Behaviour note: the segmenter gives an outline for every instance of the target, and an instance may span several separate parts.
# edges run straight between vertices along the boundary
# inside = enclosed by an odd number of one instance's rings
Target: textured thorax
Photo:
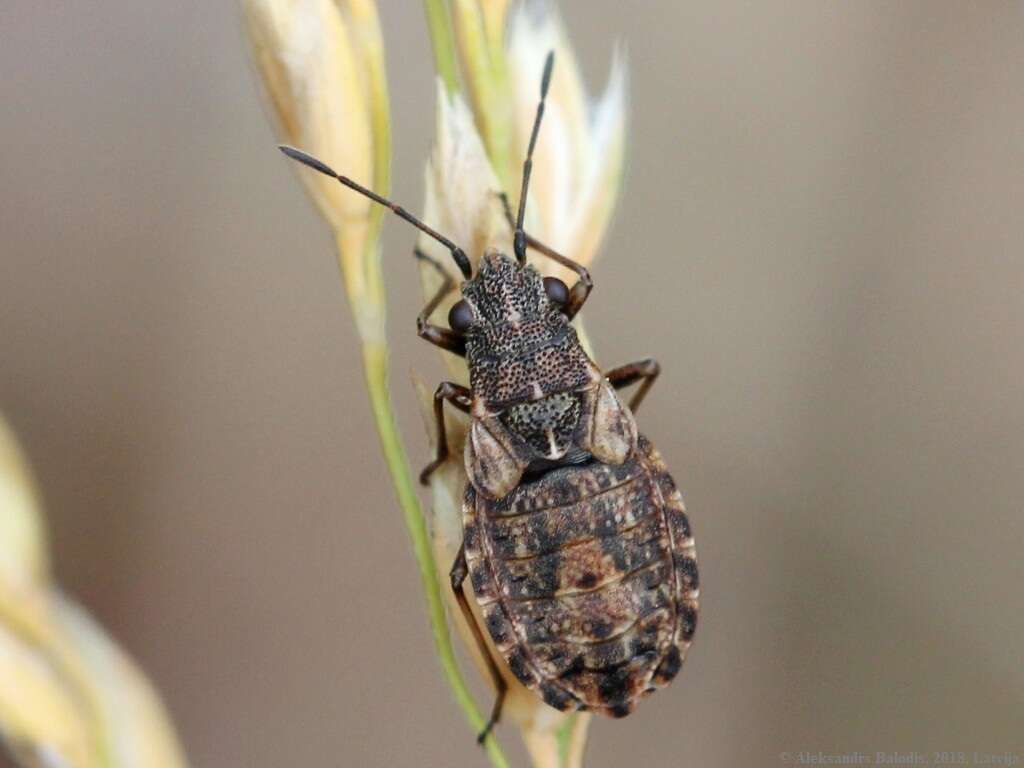
[[[551,395],[579,390],[600,380],[600,373],[581,347],[574,329],[563,316],[554,314],[548,317],[482,328],[478,335],[467,340],[467,361],[469,365],[471,386],[476,397],[482,400],[487,412],[496,413],[516,404],[538,400]]]
[[[532,266],[523,266],[499,253],[486,254],[476,275],[462,286],[464,310],[472,314],[464,332],[472,395],[472,421],[465,451],[465,464],[471,481],[482,494],[497,500],[515,488],[524,474],[540,472],[558,463],[577,464],[591,457],[612,464],[622,464],[636,446],[636,427],[632,416],[583,349],[561,303],[549,298],[542,276]]]
[[[491,253],[483,258],[479,274],[463,286],[463,295],[473,308],[477,321],[466,338],[466,355],[473,393],[488,413],[497,413],[515,404],[539,400],[550,395],[580,390],[600,380],[600,373],[584,351],[570,322],[546,296],[541,275],[531,266],[522,267],[501,254]]]

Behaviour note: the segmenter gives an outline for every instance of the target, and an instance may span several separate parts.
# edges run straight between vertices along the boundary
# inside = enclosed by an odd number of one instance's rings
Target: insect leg
[[[464,582],[468,574],[468,567],[465,556],[465,547],[464,543],[460,547],[450,572],[451,586],[461,611],[488,666],[496,692],[496,699],[489,719],[477,739],[478,743],[482,744],[499,720],[508,686],[494,660],[478,623],[470,608],[464,589]]]
[[[660,364],[652,358],[623,365],[609,371],[604,375],[610,384],[617,390],[628,386],[638,381],[643,382],[632,398],[629,404],[630,410],[635,412],[646,394],[660,373]]]
[[[428,303],[417,317],[417,334],[422,338],[433,344],[460,356],[465,356],[465,340],[463,336],[443,327],[430,323],[429,318],[444,298],[455,286],[455,282],[438,261],[417,247],[413,252],[417,258],[430,264],[442,275],[444,281],[433,298]]]
[[[551,247],[524,233],[526,245],[541,254],[576,273],[579,278],[570,290],[568,300],[563,308],[563,312],[571,320],[580,309],[587,299],[593,287],[593,281],[587,269],[576,262],[560,254]],[[511,226],[515,226],[512,212],[506,192],[501,192],[497,194],[502,202],[506,218]]]
[[[443,405],[446,400],[454,406],[465,413],[469,413],[472,394],[468,388],[451,382],[442,382],[437,388],[434,395],[434,412],[437,429],[437,449],[436,458],[423,469],[419,477],[421,484],[426,485],[430,475],[449,457],[449,450],[445,426]]]

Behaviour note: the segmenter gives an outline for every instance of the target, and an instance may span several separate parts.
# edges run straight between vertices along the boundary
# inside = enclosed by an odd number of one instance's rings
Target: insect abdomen
[[[668,683],[677,672],[691,640],[696,624],[698,581],[693,541],[681,498],[658,455],[646,439],[640,438],[635,455],[621,465],[589,464],[558,468],[517,488],[497,503],[467,489],[464,511],[466,555],[474,590],[493,640],[515,674],[526,685],[539,691],[548,703],[560,709],[590,709],[618,716],[628,714],[643,695]]]

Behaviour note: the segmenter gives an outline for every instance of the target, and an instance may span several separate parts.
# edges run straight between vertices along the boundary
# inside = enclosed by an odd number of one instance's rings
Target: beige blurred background
[[[667,458],[691,508],[703,571],[703,610],[697,641],[680,679],[624,721],[595,723],[589,766],[778,766],[780,752],[1009,750],[1024,758],[1024,566],[1024,343],[1024,9],[1014,2],[619,3],[562,3],[591,86],[602,85],[614,39],[625,42],[631,57],[632,135],[625,195],[599,265],[587,322],[605,365],[656,354],[665,370],[640,419]],[[235,5],[204,2],[6,3],[0,7],[0,406],[24,440],[48,504],[58,574],[143,664],[164,694],[195,766],[474,766],[483,762],[438,672],[404,529],[377,451],[329,237],[276,150],[243,46]],[[417,208],[433,125],[433,71],[420,3],[383,2],[394,110],[395,196]],[[434,379],[444,372],[412,330],[418,302],[409,228],[389,220],[386,237],[397,399],[416,466],[428,453],[405,372],[414,364]]]

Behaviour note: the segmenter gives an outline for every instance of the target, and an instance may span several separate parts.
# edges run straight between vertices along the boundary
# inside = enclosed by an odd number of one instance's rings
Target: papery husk
[[[49,578],[49,561],[44,523],[40,514],[39,496],[28,466],[12,431],[4,419],[0,416],[0,578],[18,583],[25,582],[37,584]]]
[[[10,755],[23,767],[70,768],[184,768],[185,760],[162,703],[142,673],[90,617],[52,585],[38,496],[13,434],[0,418],[0,684],[0,738]]]
[[[246,29],[255,64],[261,74],[280,139],[321,159],[358,182],[387,195],[390,169],[390,124],[382,39],[375,4],[367,0],[242,0]],[[334,231],[346,292],[363,339],[384,343],[384,295],[379,263],[379,225],[383,211],[367,198],[343,187],[336,180],[295,164],[294,169],[316,207]]]
[[[512,15],[508,37],[507,63],[514,101],[516,126],[513,157],[521,159],[526,153],[538,97],[537,90],[547,52],[554,51],[556,61],[541,133],[538,138],[527,206],[527,228],[530,234],[585,267],[591,264],[607,231],[622,182],[627,123],[626,59],[618,48],[613,54],[608,82],[601,97],[590,101],[568,36],[555,8],[543,3],[538,7],[520,6]],[[568,281],[572,273],[560,268],[546,270]]]
[[[437,91],[437,138],[425,174],[425,191],[424,220],[463,248],[475,270],[484,252],[490,248],[510,252],[512,234],[499,198],[502,188],[492,168],[468,106],[459,94],[449,95],[439,81]],[[436,241],[424,235],[419,238],[418,247],[436,260],[457,286],[463,279],[446,248]],[[423,295],[427,300],[436,293],[444,280],[431,265],[421,262],[419,268]],[[456,382],[468,385],[468,373],[464,359],[447,353],[442,353],[448,368]],[[456,286],[434,312],[435,322],[445,323],[449,309],[461,296]]]

